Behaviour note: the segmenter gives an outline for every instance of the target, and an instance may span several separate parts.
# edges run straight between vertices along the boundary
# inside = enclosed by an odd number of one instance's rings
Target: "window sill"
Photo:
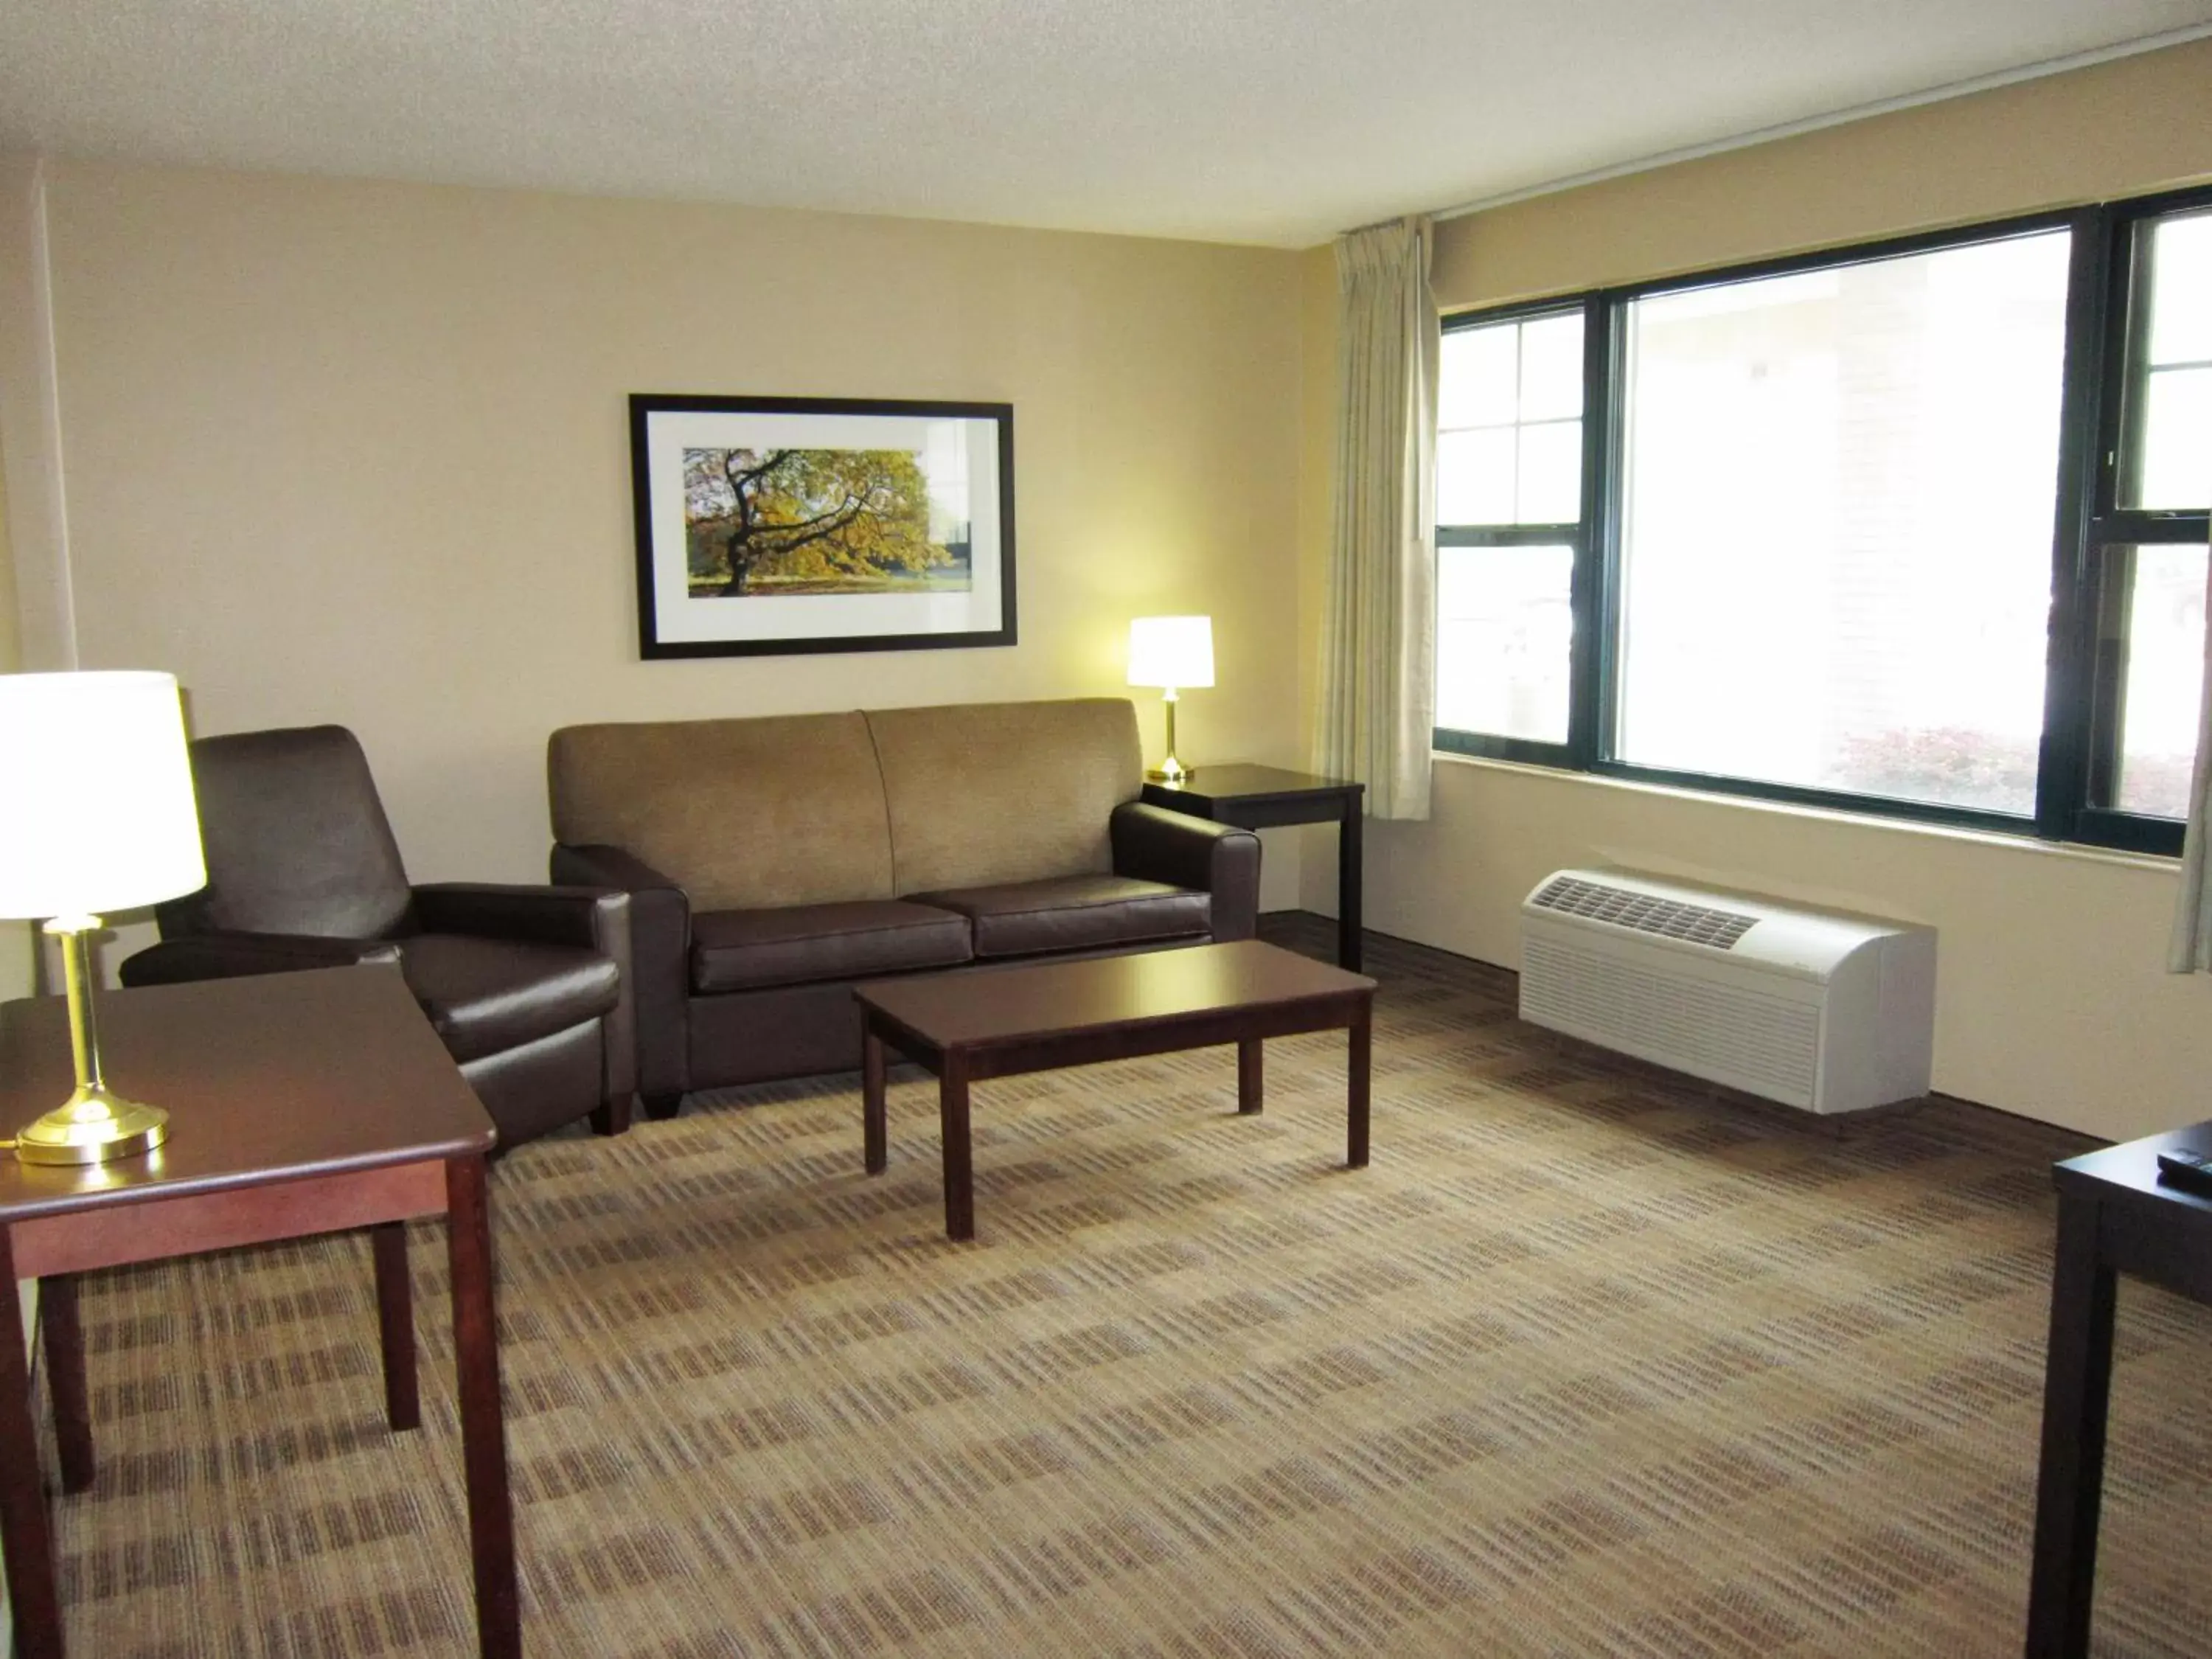
[[[1700,790],[1434,749],[1431,750],[1432,763],[1516,775],[1561,785],[1666,799],[1723,810],[1835,823],[1902,836],[1963,842],[2033,856],[2052,857],[2177,876],[2179,866],[2177,859],[2069,842],[2051,842],[2027,835],[2016,835]]]

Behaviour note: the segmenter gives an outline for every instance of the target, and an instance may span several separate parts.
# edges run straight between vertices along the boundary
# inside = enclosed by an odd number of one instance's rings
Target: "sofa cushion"
[[[615,960],[592,949],[427,933],[398,940],[404,980],[455,1060],[464,1062],[546,1037],[611,1011],[616,1006],[621,977]]]
[[[975,954],[980,959],[1108,947],[1150,940],[1206,934],[1210,923],[1210,899],[1206,893],[1136,878],[1104,874],[1073,876],[987,887],[936,891],[915,896],[917,902],[938,906],[969,918],[973,923]]]
[[[899,896],[1112,870],[1108,825],[1114,807],[1139,796],[1143,780],[1135,713],[1127,699],[1085,699],[868,711],[866,716],[879,761],[895,860],[893,891]]]
[[[567,846],[609,845],[623,848],[681,885],[696,912],[892,898],[890,839],[872,737],[862,714],[846,714],[730,720],[605,724],[562,728],[548,742],[548,775],[555,840]]]
[[[694,916],[690,969],[693,990],[702,994],[926,969],[959,964],[972,960],[969,923],[962,915],[915,903],[887,900],[708,913]]]

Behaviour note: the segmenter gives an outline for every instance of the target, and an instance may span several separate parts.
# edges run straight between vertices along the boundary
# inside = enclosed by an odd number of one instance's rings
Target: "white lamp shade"
[[[1133,618],[1131,622],[1127,684],[1133,686],[1171,689],[1210,688],[1215,684],[1210,617],[1206,616],[1171,616]]]
[[[206,881],[180,700],[174,676],[147,671],[0,675],[0,918],[33,919],[118,912],[192,892]]]

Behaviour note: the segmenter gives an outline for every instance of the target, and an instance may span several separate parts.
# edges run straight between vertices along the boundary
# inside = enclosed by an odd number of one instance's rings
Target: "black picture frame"
[[[1012,646],[1017,642],[1012,405],[999,403],[636,393],[629,397],[640,652],[644,659]]]

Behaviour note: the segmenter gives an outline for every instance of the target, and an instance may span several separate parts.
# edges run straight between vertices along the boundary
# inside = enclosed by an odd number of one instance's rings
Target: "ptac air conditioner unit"
[[[1524,902],[1520,1015],[1528,1021],[1701,1078],[1816,1113],[1841,1113],[1927,1093],[1931,1076],[1936,936],[1925,927],[1805,909],[1777,902],[1698,890],[1623,871],[1563,870],[1544,879]]]

